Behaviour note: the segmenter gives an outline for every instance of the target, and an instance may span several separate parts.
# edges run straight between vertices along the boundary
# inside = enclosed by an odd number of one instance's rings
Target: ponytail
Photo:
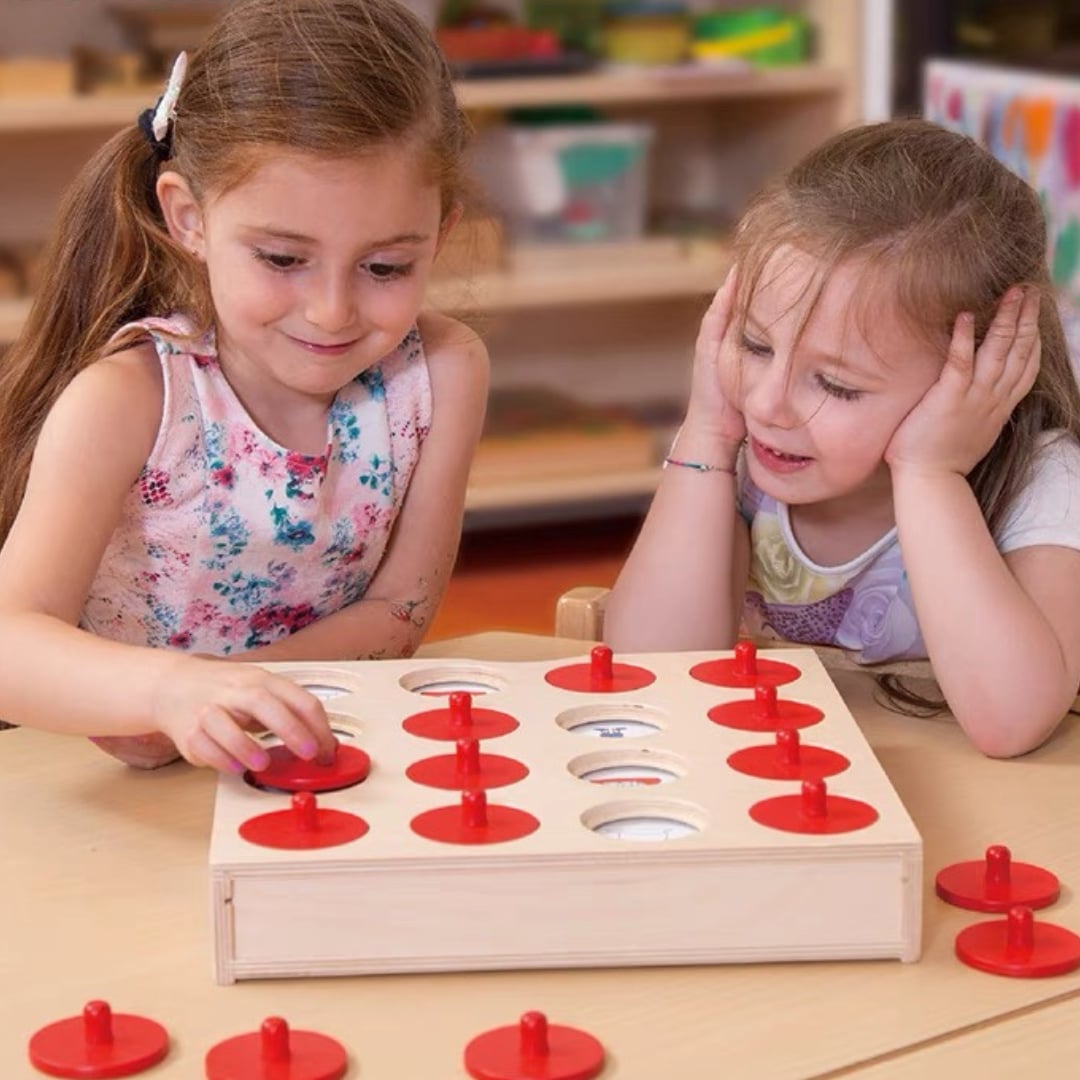
[[[159,162],[135,124],[111,138],[89,161],[63,199],[53,237],[45,257],[45,270],[23,332],[0,363],[0,546],[6,538],[21,503],[37,436],[52,405],[78,372],[105,353],[114,334],[126,321],[177,310],[189,311],[198,322],[210,323],[206,289],[197,265],[168,237],[154,191]]]

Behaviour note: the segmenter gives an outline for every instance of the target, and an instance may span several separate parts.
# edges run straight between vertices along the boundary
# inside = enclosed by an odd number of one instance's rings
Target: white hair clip
[[[154,107],[145,109],[138,117],[138,126],[158,161],[163,162],[168,160],[172,153],[172,125],[176,115],[176,104],[187,70],[187,53],[181,52],[177,57],[172,68],[165,90]]]
[[[164,142],[168,134],[170,124],[176,117],[176,104],[187,70],[187,52],[180,52],[175,60],[164,92],[154,110],[151,125],[154,138],[159,142]]]

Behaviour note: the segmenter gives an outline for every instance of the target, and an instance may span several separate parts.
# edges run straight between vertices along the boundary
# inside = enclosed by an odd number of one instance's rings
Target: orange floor
[[[470,533],[464,537],[455,572],[427,641],[490,630],[506,630],[546,634],[553,632],[555,605],[562,592],[579,585],[612,585],[641,524],[637,518],[618,519],[596,522]]]

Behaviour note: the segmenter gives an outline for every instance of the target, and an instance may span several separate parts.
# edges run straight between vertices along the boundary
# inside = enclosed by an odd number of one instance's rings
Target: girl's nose
[[[342,277],[328,275],[315,283],[306,298],[305,309],[305,317],[310,324],[330,334],[339,332],[352,324],[355,317],[355,310],[352,291],[347,281]]]
[[[760,364],[755,361],[745,364],[742,375],[744,391],[743,400],[743,412],[760,424],[780,428],[792,428],[802,423],[794,405],[790,369],[774,357],[768,363]]]

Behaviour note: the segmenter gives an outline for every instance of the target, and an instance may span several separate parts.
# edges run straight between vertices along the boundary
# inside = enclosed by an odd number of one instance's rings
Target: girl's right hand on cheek
[[[158,692],[154,706],[154,727],[170,737],[184,758],[196,766],[209,766],[223,772],[259,771],[269,765],[269,752],[248,733],[253,730],[267,730],[277,736],[296,755],[305,760],[331,761],[337,746],[321,700],[294,682],[253,665],[233,664],[218,660],[182,657]]]
[[[719,442],[738,447],[747,435],[743,415],[724,390],[725,374],[735,376],[738,357],[729,336],[736,292],[736,272],[733,268],[716,294],[702,322],[695,348],[691,393],[684,428],[703,433]]]

